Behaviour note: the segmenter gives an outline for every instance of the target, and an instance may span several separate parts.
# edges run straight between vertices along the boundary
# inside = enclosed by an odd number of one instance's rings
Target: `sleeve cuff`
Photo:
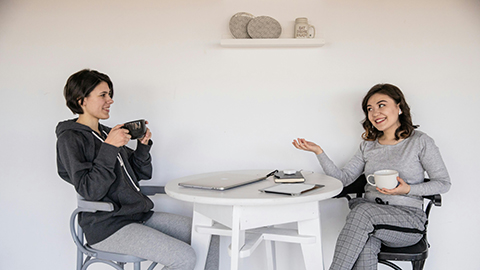
[[[409,193],[406,194],[408,195],[416,195],[420,196],[419,187],[416,185],[410,185],[410,189]]]
[[[316,155],[317,159],[320,161],[324,160],[325,159],[329,159],[324,150],[321,154]]]
[[[138,141],[137,146],[135,151],[135,155],[139,158],[145,160],[149,158],[149,153],[151,148],[153,144],[153,140],[149,140],[148,145],[143,144],[139,142]]]

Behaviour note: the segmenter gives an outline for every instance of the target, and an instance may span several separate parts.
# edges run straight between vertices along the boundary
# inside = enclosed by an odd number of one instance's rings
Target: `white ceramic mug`
[[[392,189],[396,187],[398,183],[397,177],[399,175],[397,171],[393,170],[378,170],[380,171],[375,171],[374,173],[367,176],[367,181],[370,185],[375,186],[381,189],[384,188],[388,189]],[[370,177],[374,177],[374,183],[370,182]]]
[[[303,18],[296,18],[295,23],[294,37],[297,38],[314,38],[315,36],[315,27],[309,24],[308,25],[308,20],[309,19],[301,17]]]

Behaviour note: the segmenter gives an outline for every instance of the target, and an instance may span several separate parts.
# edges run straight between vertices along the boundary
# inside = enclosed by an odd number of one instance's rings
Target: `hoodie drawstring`
[[[118,162],[119,161],[122,168],[123,168],[131,182],[137,191],[140,191],[140,189],[135,183],[129,174],[127,170],[123,160],[119,152],[117,155]],[[104,142],[104,140],[93,131],[92,130],[92,134],[102,142]],[[104,131],[102,130],[103,133],[108,136],[108,134]]]

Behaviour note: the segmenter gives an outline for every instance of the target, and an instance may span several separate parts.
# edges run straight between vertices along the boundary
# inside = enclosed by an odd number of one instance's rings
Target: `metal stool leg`
[[[425,262],[425,260],[421,260],[419,261],[414,261],[410,262],[412,263],[412,269],[415,270],[423,270]]]
[[[381,261],[378,262],[382,264],[383,264],[392,268],[392,269],[399,270],[403,270],[395,264],[391,262],[387,261],[385,261],[381,260]]]

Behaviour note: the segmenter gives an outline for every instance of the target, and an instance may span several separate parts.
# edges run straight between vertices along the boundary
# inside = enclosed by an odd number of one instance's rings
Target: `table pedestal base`
[[[227,206],[221,205],[208,205],[196,203],[194,207],[192,238],[192,246],[197,254],[196,270],[204,270],[211,235],[231,236],[231,244],[229,249],[231,258],[231,270],[239,270],[239,259],[251,255],[261,242],[265,241],[267,252],[267,269],[275,270],[275,251],[274,242],[279,242],[297,243],[301,245],[306,270],[323,269],[323,262],[321,238],[320,215],[317,201],[289,205],[244,206],[240,205]],[[293,222],[297,223],[298,230],[276,228],[272,226]]]

